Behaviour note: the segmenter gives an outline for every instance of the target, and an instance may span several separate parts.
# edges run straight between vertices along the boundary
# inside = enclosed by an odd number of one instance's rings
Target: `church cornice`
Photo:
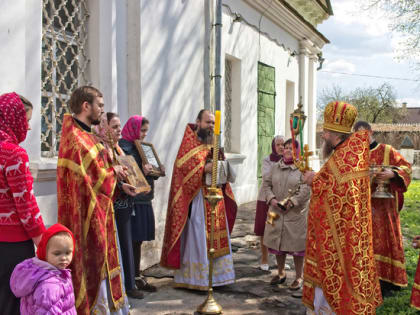
[[[324,21],[329,18],[329,16],[333,14],[330,2],[329,0],[285,0],[288,4],[294,8],[304,19],[315,27]]]
[[[285,30],[293,36],[300,40],[307,39],[317,47],[322,48],[325,44],[329,43],[329,40],[301,15],[285,0],[279,0],[272,2],[265,0],[243,0],[249,5],[263,14],[267,18]]]

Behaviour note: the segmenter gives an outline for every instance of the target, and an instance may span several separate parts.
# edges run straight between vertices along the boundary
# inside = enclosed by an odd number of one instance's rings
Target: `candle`
[[[214,134],[219,135],[220,135],[220,126],[221,116],[221,112],[218,110],[216,110],[215,115],[215,119]]]

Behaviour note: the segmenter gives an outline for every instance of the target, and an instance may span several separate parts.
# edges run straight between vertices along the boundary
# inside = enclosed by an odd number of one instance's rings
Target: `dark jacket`
[[[142,193],[134,197],[130,197],[134,203],[135,204],[150,204],[154,197],[154,182],[158,177],[148,175],[148,176],[145,175],[147,181],[151,188],[150,192],[146,194]],[[133,156],[142,172],[144,173],[142,162],[140,155],[134,143],[124,139],[119,139],[119,145],[126,155],[130,155]],[[128,197],[126,194],[124,197]],[[122,199],[123,195],[122,197],[118,199]]]

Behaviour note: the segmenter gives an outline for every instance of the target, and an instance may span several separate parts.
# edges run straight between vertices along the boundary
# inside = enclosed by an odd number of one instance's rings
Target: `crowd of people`
[[[136,146],[146,138],[151,123],[147,118],[137,115],[130,117],[123,127],[117,113],[104,113],[103,94],[93,86],[82,86],[73,91],[68,105],[71,112],[63,117],[57,168],[58,223],[46,229],[34,195],[27,152],[19,145],[27,136],[33,107],[27,99],[15,93],[0,95],[0,256],[0,308],[4,314],[36,314],[48,311],[53,314],[129,314],[128,298],[143,299],[143,291],[154,292],[158,289],[142,277],[140,266],[143,242],[155,240],[155,221],[153,208],[154,184],[159,178],[151,164],[144,160]],[[286,255],[293,255],[295,276],[288,286],[293,293],[302,289],[301,297],[310,314],[374,314],[384,297],[407,285],[399,212],[403,205],[403,195],[411,181],[411,166],[397,150],[386,144],[379,144],[374,140],[371,126],[366,122],[355,122],[358,110],[352,105],[337,101],[327,105],[324,112],[323,151],[324,164],[318,172],[308,171],[302,172],[294,165],[301,145],[295,140],[277,136],[272,140],[272,153],[262,161],[262,183],[258,196],[254,232],[260,237],[261,253],[260,269],[269,270],[268,254],[275,254],[278,272],[270,281],[271,285],[284,284],[287,279],[285,269]],[[209,110],[200,110],[194,124],[187,124],[173,167],[160,265],[174,270],[174,286],[198,290],[208,290],[209,248],[214,258],[213,286],[227,285],[236,281],[230,238],[235,222],[237,206],[230,184],[229,168],[222,150],[214,162],[212,145],[215,117]],[[214,171],[215,163],[229,175],[216,178],[220,199],[215,206],[214,242],[210,243],[212,207],[207,199],[208,189],[205,178]],[[127,180],[130,170],[118,160],[130,155],[143,173],[150,190],[142,192]],[[413,287],[411,305],[420,309],[420,266]],[[392,198],[375,198],[374,192],[381,181],[388,181]],[[383,168],[373,174],[370,170],[379,164]]]

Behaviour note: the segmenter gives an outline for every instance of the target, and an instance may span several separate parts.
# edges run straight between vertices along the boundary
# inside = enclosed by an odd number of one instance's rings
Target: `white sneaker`
[[[269,269],[269,265],[267,264],[261,264],[259,268],[264,271],[268,271]]]

